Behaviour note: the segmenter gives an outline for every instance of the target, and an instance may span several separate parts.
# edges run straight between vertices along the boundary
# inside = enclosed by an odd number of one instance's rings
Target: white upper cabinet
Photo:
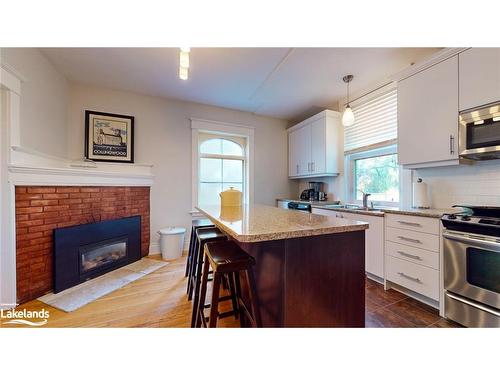
[[[337,112],[326,110],[288,129],[289,151],[289,178],[297,178],[327,176],[334,176],[339,174],[341,170],[340,162],[341,158],[340,154],[343,152],[343,140],[342,133],[343,129],[340,123],[340,114]]]
[[[299,175],[305,175],[309,174],[310,170],[311,150],[311,126],[306,126],[297,130],[297,139],[298,153]]]
[[[469,109],[500,101],[500,48],[472,48],[459,54],[459,107],[460,111]]]
[[[298,132],[292,132],[288,134],[288,141],[289,147],[288,152],[289,174],[290,177],[295,177],[299,175],[299,161]]]
[[[398,82],[398,163],[409,168],[423,167],[428,166],[454,164],[458,163],[458,56],[454,56]]]

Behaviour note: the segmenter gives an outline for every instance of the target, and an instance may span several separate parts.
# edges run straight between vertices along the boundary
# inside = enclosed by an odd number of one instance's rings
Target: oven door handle
[[[479,304],[473,302],[446,292],[446,296],[450,298],[463,303],[469,305],[486,312],[494,315],[500,318],[500,313],[483,305]]]
[[[447,232],[443,232],[443,237],[448,239],[471,244],[473,245],[482,246],[480,245],[487,246],[493,249],[484,249],[496,252],[500,252],[500,242],[488,240],[483,237],[471,237],[468,235],[464,235]]]

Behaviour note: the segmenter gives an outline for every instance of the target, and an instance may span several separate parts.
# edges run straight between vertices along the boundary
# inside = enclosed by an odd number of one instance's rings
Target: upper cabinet
[[[411,168],[439,165],[458,164],[458,56],[454,56],[443,61],[398,82],[398,160],[401,165]]]
[[[330,110],[326,110],[288,129],[289,161],[289,178],[298,178],[328,176],[334,176],[339,174],[341,170],[341,159],[343,136],[339,113]]]
[[[500,101],[500,48],[472,48],[459,54],[459,110],[461,111]]]

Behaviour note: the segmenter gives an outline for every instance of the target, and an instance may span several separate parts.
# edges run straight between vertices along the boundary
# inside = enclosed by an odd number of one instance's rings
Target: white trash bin
[[[184,245],[184,240],[186,229],[181,227],[169,227],[159,230],[158,233],[160,236],[160,246],[162,257],[165,260],[177,259],[177,258],[181,257]]]

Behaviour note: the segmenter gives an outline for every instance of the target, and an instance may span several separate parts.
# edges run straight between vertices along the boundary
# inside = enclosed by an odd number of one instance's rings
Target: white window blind
[[[345,128],[344,139],[344,148],[345,152],[351,152],[354,150],[377,144],[384,142],[392,141],[397,139],[397,91],[394,89],[358,105],[352,105],[355,121],[353,125]]]

